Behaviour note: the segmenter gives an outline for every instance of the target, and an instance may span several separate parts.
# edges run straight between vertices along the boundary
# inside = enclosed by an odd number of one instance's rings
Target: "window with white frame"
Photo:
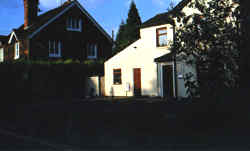
[[[20,55],[20,49],[19,42],[16,42],[15,45],[15,52],[14,59],[19,59]]]
[[[97,59],[97,54],[98,48],[97,44],[88,44],[87,47],[87,58],[90,59]]]
[[[55,40],[49,40],[49,57],[57,57],[55,58],[61,57],[61,49],[62,45],[61,41]]]
[[[70,31],[82,31],[82,19],[72,18],[74,17],[68,17],[67,20],[67,30]]]
[[[168,42],[167,41],[167,28],[165,27],[161,28],[156,29],[156,34],[157,38],[156,36],[157,42],[157,47],[160,47],[167,46]]]

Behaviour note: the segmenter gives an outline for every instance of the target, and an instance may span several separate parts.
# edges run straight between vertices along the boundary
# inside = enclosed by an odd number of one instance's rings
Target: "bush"
[[[86,63],[72,60],[50,62],[48,61],[32,61],[18,60],[20,61],[5,62],[0,64],[0,77],[2,82],[0,87],[2,98],[7,98],[7,100],[1,100],[5,102],[7,101],[11,103],[26,103],[37,98],[49,97],[58,98],[62,98],[83,97],[84,87],[85,83],[84,83],[86,76],[97,75],[103,75],[104,71],[104,66],[99,62],[94,62],[94,61]]]

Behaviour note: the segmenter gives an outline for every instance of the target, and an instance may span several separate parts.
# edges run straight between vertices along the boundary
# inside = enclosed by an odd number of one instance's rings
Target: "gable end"
[[[89,13],[81,6],[82,5],[78,3],[80,2],[75,1],[77,6],[78,6],[83,13],[91,20],[94,24],[106,37],[111,43],[112,41],[112,39],[106,31],[101,27]]]
[[[14,31],[11,33],[11,35],[9,39],[8,44],[10,44],[14,36],[15,38],[18,42],[18,39]]]
[[[74,1],[72,4],[67,7],[62,11],[55,16],[56,17],[51,18],[48,22],[44,24],[31,34],[27,37],[30,39],[32,38],[43,29],[58,18],[59,17],[61,16],[71,8],[75,5],[82,11],[82,13],[86,15],[90,20],[106,37],[111,43],[112,41],[112,39],[107,33],[95,20],[81,5],[81,4],[78,3],[80,2]]]
[[[30,35],[28,37],[30,40],[32,38],[43,29],[58,18],[59,17],[61,16],[71,8],[74,6],[74,3],[73,3],[70,5],[62,11],[57,15],[49,20],[48,22],[44,24]]]

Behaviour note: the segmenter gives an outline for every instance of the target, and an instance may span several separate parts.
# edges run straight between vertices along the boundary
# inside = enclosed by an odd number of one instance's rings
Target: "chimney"
[[[39,0],[23,0],[24,2],[24,29],[26,29],[36,20],[38,13],[38,6]]]

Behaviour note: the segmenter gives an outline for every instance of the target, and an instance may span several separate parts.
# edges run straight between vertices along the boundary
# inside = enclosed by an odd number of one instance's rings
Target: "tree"
[[[118,32],[116,38],[115,44],[115,48],[113,53],[116,53],[125,48],[128,44],[126,36],[126,25],[123,20],[122,20],[121,24],[120,24]]]
[[[167,9],[167,12],[171,11],[171,9],[172,11],[175,6],[175,2],[172,0],[171,0]]]
[[[229,0],[214,0],[206,3],[204,0],[197,0],[193,3],[190,3],[190,7],[197,8],[202,14],[194,14],[186,16],[182,19],[184,26],[177,30],[174,44],[172,48],[174,51],[175,49],[178,56],[182,56],[187,65],[196,66],[197,72],[197,80],[191,72],[185,75],[186,86],[191,97],[199,95],[206,96],[218,96],[223,89],[230,88],[237,88],[239,85],[239,41],[240,35],[237,29],[238,18],[232,13],[233,7],[238,6],[236,1],[234,6]]]
[[[140,37],[140,27],[142,23],[141,24],[141,19],[139,15],[138,11],[134,2],[135,1],[132,1],[130,7],[127,20],[126,22],[127,22],[126,28],[128,35],[127,33],[129,44],[130,44],[139,39]]]
[[[240,8],[240,15],[242,28],[241,49],[241,62],[240,66],[241,72],[240,70],[241,76],[240,81],[240,87],[243,88],[249,88],[250,86],[249,78],[250,72],[249,74],[250,68],[250,59],[249,61],[250,54],[249,50],[250,46],[249,39],[250,41],[250,32],[249,28],[250,24],[250,16],[249,18],[250,12],[248,7],[250,3],[249,1],[241,1]]]
[[[132,1],[130,7],[127,20],[125,24],[124,21],[122,21],[116,38],[115,45],[114,53],[116,53],[122,50],[140,38],[140,27],[142,23],[141,24],[141,19],[139,15],[138,11],[134,2],[135,1]]]

